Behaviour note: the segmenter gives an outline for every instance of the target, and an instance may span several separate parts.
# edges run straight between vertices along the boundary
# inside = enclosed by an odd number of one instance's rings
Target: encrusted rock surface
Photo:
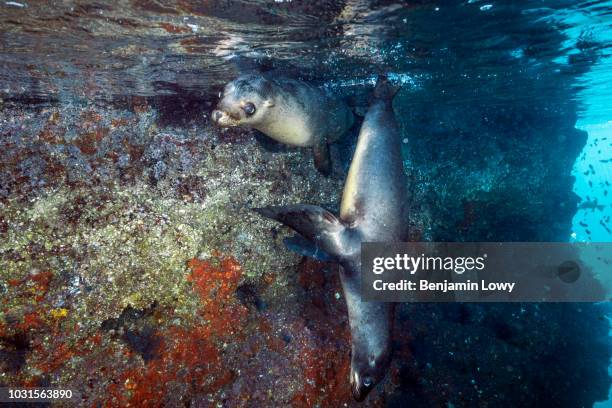
[[[280,241],[288,232],[250,212],[252,206],[298,202],[337,203],[342,177],[322,178],[313,167],[307,151],[267,152],[246,132],[219,131],[198,120],[185,127],[158,127],[158,112],[141,99],[125,109],[104,105],[26,107],[15,105],[5,106],[2,112],[0,286],[3,301],[0,309],[1,383],[9,385],[69,385],[82,394],[83,404],[138,405],[175,404],[189,400],[202,407],[225,402],[233,406],[253,403],[298,404],[348,402],[348,334],[335,269],[306,262],[285,250]],[[296,268],[301,264],[305,272],[298,278]]]
[[[97,104],[28,106],[5,104],[1,117],[0,264],[0,383],[6,385],[65,386],[79,392],[82,406],[287,406],[354,406],[348,386],[350,341],[336,265],[307,260],[287,251],[281,242],[290,231],[254,215],[249,208],[267,204],[310,202],[336,207],[341,192],[346,164],[337,162],[334,178],[322,178],[313,167],[308,151],[268,152],[256,143],[252,133],[223,131],[210,127],[201,114],[175,119],[166,106],[135,97],[126,105]],[[394,360],[388,377],[368,399],[364,406],[402,406],[407,399],[423,406],[473,406],[480,401],[512,406],[542,404],[544,394],[561,404],[580,404],[604,397],[608,386],[605,312],[592,305],[402,305],[398,310]],[[408,111],[400,104],[397,110],[403,120],[410,160],[413,239],[488,239],[530,238],[535,230],[558,237],[562,227],[532,229],[524,222],[507,229],[493,226],[504,214],[529,216],[550,207],[535,205],[552,190],[564,191],[557,181],[547,189],[542,187],[553,180],[552,160],[532,164],[543,171],[522,179],[506,177],[525,164],[513,159],[525,154],[513,143],[491,150],[500,140],[493,134],[479,146],[441,139],[445,126],[465,126],[464,136],[477,127],[478,116],[452,124],[453,110],[448,108],[439,131],[426,134],[410,125],[419,111]],[[515,190],[538,191],[521,208],[514,205],[524,201]],[[444,146],[444,154],[427,156],[431,146]],[[547,142],[544,138],[524,146],[533,150]],[[480,154],[487,160],[460,160]],[[507,129],[502,137],[514,137]],[[564,127],[556,123],[549,131]],[[459,161],[448,161],[449,153]]]

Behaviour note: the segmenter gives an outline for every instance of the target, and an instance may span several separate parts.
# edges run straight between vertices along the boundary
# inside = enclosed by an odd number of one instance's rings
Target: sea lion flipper
[[[312,205],[291,205],[287,206],[273,206],[261,208],[254,208],[253,210],[262,216],[276,220],[288,226],[297,232],[306,239],[314,243],[323,251],[332,257],[339,258],[345,254],[349,245],[348,228],[334,215],[324,208]]]
[[[320,261],[324,261],[328,262],[334,260],[334,258],[328,254],[315,242],[313,242],[304,238],[301,235],[297,234],[293,236],[285,238],[282,242],[285,244],[286,248],[293,252],[303,256],[309,257]]]
[[[323,175],[328,176],[331,174],[332,166],[330,153],[329,146],[327,142],[324,138],[322,138],[316,142],[313,147],[314,159],[314,163],[317,170]]]
[[[278,153],[276,152],[288,151],[285,145],[267,136],[263,133],[259,131],[255,130],[254,137],[257,143],[265,150],[269,152]]]

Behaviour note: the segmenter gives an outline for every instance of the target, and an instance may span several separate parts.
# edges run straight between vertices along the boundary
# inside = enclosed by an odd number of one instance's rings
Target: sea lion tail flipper
[[[265,217],[276,220],[290,227],[330,256],[337,258],[342,256],[347,245],[348,231],[345,225],[341,223],[339,219],[330,212],[321,207],[310,205],[291,205],[287,206],[274,206],[252,209],[257,213]]]
[[[329,176],[331,174],[332,166],[331,157],[327,141],[323,138],[319,139],[313,147],[314,161],[315,166],[318,171],[325,176]]]
[[[293,252],[303,256],[309,257],[321,261],[333,261],[335,257],[333,257],[328,254],[315,242],[310,241],[298,234],[294,235],[295,236],[284,238],[283,243],[285,244],[286,248]]]
[[[401,89],[401,85],[395,85],[391,83],[386,75],[379,75],[374,91],[374,97],[378,99],[392,100],[396,93]]]

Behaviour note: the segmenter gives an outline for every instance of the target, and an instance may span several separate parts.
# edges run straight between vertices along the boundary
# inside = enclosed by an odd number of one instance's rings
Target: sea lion
[[[351,109],[341,100],[308,83],[287,78],[274,78],[261,74],[248,74],[239,77],[226,85],[216,108],[211,115],[213,122],[221,127],[246,127],[256,129],[277,141],[288,145],[313,148],[315,166],[322,174],[329,175],[331,171],[331,163],[328,144],[337,141],[352,126],[354,119]]]
[[[353,397],[361,402],[373,387],[384,377],[391,361],[391,341],[394,311],[394,303],[365,302],[361,301],[361,243],[403,241],[407,235],[407,179],[404,172],[402,159],[399,128],[392,107],[392,99],[398,89],[383,78],[378,81],[374,93],[374,99],[369,108],[362,125],[344,189],[339,217],[320,207],[312,205],[294,205],[253,209],[264,216],[281,222],[295,230],[315,247],[312,253],[324,252],[341,264],[341,281],[348,310],[352,344],[351,372],[350,379]]]

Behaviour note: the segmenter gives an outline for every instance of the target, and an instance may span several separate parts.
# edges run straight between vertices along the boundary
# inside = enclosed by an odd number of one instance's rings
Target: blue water
[[[609,46],[603,50],[599,62],[579,79],[584,89],[578,93],[583,108],[575,127],[588,133],[588,138],[585,146],[576,161],[572,173],[576,179],[573,191],[580,197],[582,203],[591,202],[597,204],[594,209],[578,209],[573,219],[570,241],[583,242],[612,242],[611,225],[606,221],[612,219],[612,191],[610,187],[612,180],[612,57],[609,47],[612,42],[612,18],[609,13],[600,16],[596,13],[576,12],[566,15],[565,20],[573,27],[567,30],[568,37],[575,41],[586,34]],[[596,403],[595,408],[612,408],[612,389],[607,401]],[[612,272],[607,276],[599,276],[608,284],[604,286],[609,287],[612,280]],[[612,1],[600,6],[612,9]],[[612,364],[608,370],[612,376]],[[606,266],[599,264],[600,269]]]
[[[612,190],[609,185],[612,181],[612,56],[609,47],[612,42],[612,16],[585,12],[569,14],[564,20],[573,28],[566,30],[570,42],[586,35],[608,46],[601,51],[598,63],[591,67],[589,71],[578,79],[581,89],[578,94],[582,109],[575,127],[588,132],[588,139],[574,166],[572,174],[576,179],[574,191],[584,203],[589,201],[597,204],[596,209],[580,209],[574,218],[571,240],[581,241],[608,242],[612,240],[612,231],[600,222],[612,216]],[[612,8],[612,3],[608,2],[599,6]]]

